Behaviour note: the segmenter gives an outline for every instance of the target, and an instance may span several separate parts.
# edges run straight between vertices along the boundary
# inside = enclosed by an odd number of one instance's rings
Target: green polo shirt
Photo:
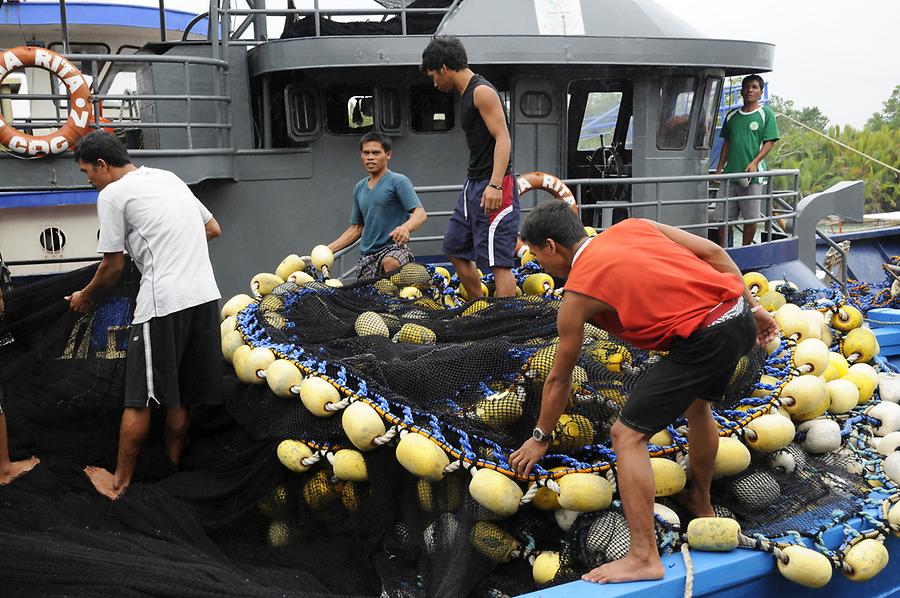
[[[775,141],[779,139],[779,133],[775,113],[767,106],[761,105],[747,114],[740,109],[733,110],[727,114],[719,136],[729,142],[729,150],[727,160],[722,172],[729,173],[737,173],[744,172],[748,164],[754,160],[766,141]],[[766,164],[764,159],[760,164],[758,170],[762,171],[766,170]],[[757,183],[762,181],[757,179],[751,182]]]

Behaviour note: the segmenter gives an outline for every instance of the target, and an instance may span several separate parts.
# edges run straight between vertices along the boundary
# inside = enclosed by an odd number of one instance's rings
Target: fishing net
[[[550,449],[529,480],[517,480],[508,467],[508,455],[528,437],[537,419],[542,387],[553,363],[559,298],[554,281],[531,262],[516,271],[518,284],[531,293],[515,299],[463,300],[457,279],[440,269],[413,264],[385,278],[337,288],[325,284],[322,271],[307,263],[308,283],[279,279],[267,289],[255,277],[254,296],[226,304],[222,349],[233,363],[226,370],[222,406],[194,413],[182,465],[174,472],[163,457],[163,420],[155,413],[149,442],[141,452],[133,485],[114,503],[96,494],[82,471],[87,464],[114,469],[128,329],[139,277],[131,267],[120,285],[86,317],[70,315],[63,297],[82,287],[94,272],[89,268],[5,292],[7,312],[0,333],[13,340],[0,348],[0,367],[13,459],[38,454],[42,464],[0,491],[0,574],[10,595],[305,596],[313,595],[454,596],[514,595],[576,578],[588,568],[621,557],[628,549],[628,529],[618,499],[615,460],[608,433],[634,384],[664,354],[635,348],[588,324],[567,408],[552,436]],[[814,456],[794,443],[767,453],[753,451],[749,466],[715,481],[714,501],[721,514],[738,518],[745,532],[771,538],[796,533],[815,539],[838,510],[849,517],[865,506],[871,478],[893,487],[879,470],[854,470],[870,450],[852,436],[873,422],[858,409],[838,418],[849,439],[846,452]],[[782,338],[772,352],[754,351],[738,363],[728,395],[715,412],[723,436],[745,439],[753,423],[779,405],[777,395],[788,381],[804,372],[795,358],[797,339]],[[683,474],[690,457],[688,423],[680,418],[650,441],[651,457]],[[609,490],[607,504],[588,513],[561,508],[562,488],[573,474],[586,475],[594,489]],[[657,529],[661,553],[682,543],[680,521],[658,516]],[[347,419],[367,408],[380,423],[362,448]],[[840,310],[843,298],[824,290],[806,306]],[[687,519],[675,502],[661,495],[659,501]],[[499,505],[491,500],[512,493],[512,503]],[[837,334],[829,344],[839,350],[842,342]]]

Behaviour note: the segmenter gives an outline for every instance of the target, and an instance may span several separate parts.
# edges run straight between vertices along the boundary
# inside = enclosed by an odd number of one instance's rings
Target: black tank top
[[[470,155],[466,178],[473,180],[490,179],[493,171],[493,157],[495,145],[495,141],[484,122],[478,109],[474,104],[474,89],[480,85],[486,85],[497,93],[496,88],[482,76],[475,73],[460,99],[461,113],[461,121]],[[501,105],[506,118],[506,107],[501,100]]]

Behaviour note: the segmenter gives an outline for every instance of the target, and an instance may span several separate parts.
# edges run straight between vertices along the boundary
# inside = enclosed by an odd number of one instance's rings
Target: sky
[[[764,75],[770,86],[770,93],[794,101],[797,107],[818,106],[834,124],[862,127],[871,115],[878,111],[900,81],[900,34],[896,31],[900,18],[900,0],[754,0],[750,2],[715,0],[656,0],[660,4],[711,38],[744,39],[770,42],[776,45],[774,72]],[[202,12],[207,10],[210,0],[166,0],[166,8]],[[319,0],[322,7],[334,8],[379,6],[370,0]],[[98,0],[104,2],[157,5],[157,0]],[[285,0],[268,0],[267,5],[272,8],[285,6]],[[312,0],[294,0],[298,8],[312,7]],[[270,31],[281,30],[270,25]]]

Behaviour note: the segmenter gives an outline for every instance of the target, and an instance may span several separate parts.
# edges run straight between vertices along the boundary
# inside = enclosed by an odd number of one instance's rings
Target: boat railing
[[[399,17],[400,35],[432,35],[435,31],[410,33],[409,17],[442,16],[441,22],[434,29],[439,30],[442,23],[456,8],[460,0],[448,1],[446,6],[440,7],[408,8],[406,1],[396,8],[333,8],[325,9],[320,6],[320,0],[313,0],[313,8],[265,8],[265,0],[243,0],[250,8],[232,8],[239,0],[222,0],[221,4],[215,0],[211,0],[209,9],[210,23],[220,23],[220,31],[229,33],[222,36],[223,46],[233,45],[250,46],[268,42],[268,32],[266,19],[270,17],[312,17],[315,37],[323,36],[323,18],[360,16],[358,17],[377,16],[384,18]],[[244,17],[236,26],[232,26],[232,17]],[[246,38],[245,33],[253,25],[253,38]],[[210,36],[215,31],[210,25]]]
[[[123,132],[128,143],[130,131],[138,131],[137,141],[130,142],[130,153],[137,157],[144,155],[203,155],[233,153],[231,97],[228,91],[226,74],[230,65],[225,60],[200,56],[136,54],[67,54],[66,59],[90,67],[84,74],[91,76],[93,118],[90,127],[97,129],[112,129]],[[136,69],[150,69],[165,70],[166,77],[178,77],[183,81],[180,93],[134,93],[116,94],[100,92],[101,72],[108,66],[130,65]],[[30,133],[37,129],[57,129],[68,119],[68,110],[56,110],[55,116],[18,118],[7,123],[16,128]],[[67,95],[60,93],[19,93],[15,94],[0,94],[0,99],[32,101],[39,100],[67,101]],[[104,101],[119,102],[128,109],[120,110],[119,116],[109,120],[102,115]],[[154,137],[165,136],[165,141],[147,143],[145,139],[151,131]],[[0,158],[14,159],[20,157],[10,152],[0,152]],[[136,104],[147,108],[134,117]],[[212,108],[208,110],[197,107],[211,104]],[[162,131],[174,131],[181,134],[167,134]],[[157,148],[144,148],[145,145],[157,145]],[[123,112],[129,113],[126,121]]]
[[[728,185],[720,185],[721,194],[717,192],[715,197],[668,198],[663,186],[680,183],[706,183],[711,187],[713,183],[746,178],[747,173],[593,179],[566,179],[562,181],[572,190],[581,213],[600,211],[601,231],[613,224],[614,210],[626,210],[627,217],[638,216],[664,221],[664,212],[669,206],[705,205],[707,218],[702,222],[675,224],[678,228],[696,232],[705,237],[704,230],[763,223],[762,241],[792,238],[796,204],[800,197],[798,168],[757,172],[754,176],[764,179],[761,195],[734,197],[728,194]],[[654,191],[649,201],[610,201],[584,204],[585,189],[598,185],[652,186]],[[757,218],[728,219],[732,203],[745,199],[761,199],[761,216]],[[355,271],[355,261],[349,268],[345,267],[345,261],[358,256],[358,241],[335,254],[336,263],[335,272],[339,272],[341,279],[351,278]],[[415,186],[417,194],[423,195],[459,193],[463,185]],[[411,246],[443,241],[443,235],[422,235],[409,238]],[[531,211],[542,198],[536,194],[529,194],[531,201],[520,201],[522,214]],[[429,219],[449,219],[452,210],[428,210]],[[713,206],[722,203],[724,216],[720,222],[715,219]]]

